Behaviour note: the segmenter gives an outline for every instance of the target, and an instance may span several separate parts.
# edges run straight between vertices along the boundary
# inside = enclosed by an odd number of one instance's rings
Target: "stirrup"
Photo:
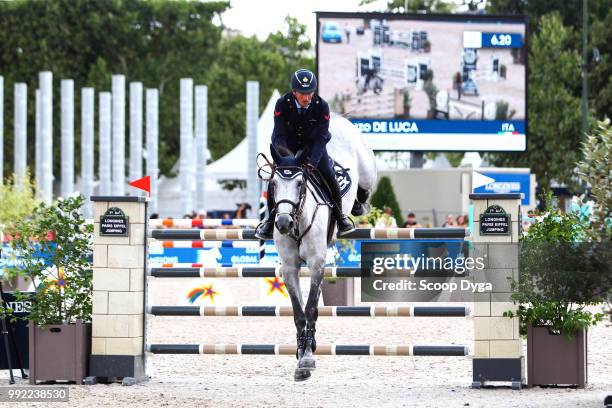
[[[338,236],[343,236],[352,232],[355,230],[355,226],[353,222],[350,218],[350,217],[343,215],[342,218],[338,218],[337,221],[338,232]],[[344,230],[340,230],[340,224],[344,222],[348,222],[346,223],[351,225],[350,226],[349,228]]]
[[[256,227],[255,233],[255,237],[262,240],[268,240],[273,238],[273,230],[274,226],[272,225],[268,226],[267,230],[264,231],[264,226],[273,222],[269,220],[266,220],[262,222]]]

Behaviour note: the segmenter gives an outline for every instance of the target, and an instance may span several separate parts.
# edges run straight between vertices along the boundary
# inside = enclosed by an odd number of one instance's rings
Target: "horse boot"
[[[341,237],[355,230],[355,226],[348,216],[345,215],[342,210],[342,201],[340,188],[337,181],[334,176],[333,180],[329,180],[329,185],[333,203],[333,207],[334,215],[337,221],[338,232],[338,236]]]
[[[306,380],[312,376],[309,368],[301,368],[300,361],[304,355],[306,340],[307,336],[306,334],[306,330],[303,330],[296,335],[297,341],[296,357],[298,360],[298,366],[294,372],[294,381],[298,382]]]
[[[273,196],[274,191],[271,183],[269,183],[267,193],[267,202],[268,214],[266,218],[257,226],[255,233],[255,237],[262,240],[268,240],[273,238],[274,223],[275,211],[275,205],[274,201]]]
[[[304,344],[304,353],[303,358],[301,358],[297,366],[302,369],[313,370],[316,368],[316,360],[312,357],[316,350],[316,343],[315,334],[316,330],[315,327],[311,327],[305,329]]]

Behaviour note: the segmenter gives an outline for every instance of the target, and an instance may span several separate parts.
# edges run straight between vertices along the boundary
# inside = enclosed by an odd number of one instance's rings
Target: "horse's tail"
[[[373,151],[369,148],[360,133],[357,143],[354,144],[357,158],[358,184],[359,190],[357,200],[363,203],[366,200],[376,183],[377,179],[377,172],[376,163]],[[364,192],[368,192],[364,199]]]

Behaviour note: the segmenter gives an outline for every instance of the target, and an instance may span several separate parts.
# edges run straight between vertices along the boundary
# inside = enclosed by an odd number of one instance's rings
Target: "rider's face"
[[[293,94],[300,106],[305,107],[309,105],[313,97],[314,93],[314,92],[305,93],[301,93],[293,90]]]

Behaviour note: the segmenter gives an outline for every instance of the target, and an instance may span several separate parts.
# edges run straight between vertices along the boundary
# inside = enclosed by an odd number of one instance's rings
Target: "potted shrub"
[[[407,120],[410,116],[410,111],[412,100],[410,93],[408,89],[404,89],[403,94],[403,118]]]
[[[507,73],[507,66],[505,64],[501,64],[500,69],[500,77],[506,79]]]
[[[80,383],[86,375],[86,365],[91,339],[91,312],[92,274],[90,262],[93,225],[86,224],[80,209],[84,201],[83,195],[59,201],[52,205],[40,204],[36,206],[29,217],[14,224],[9,231],[13,238],[10,245],[19,258],[19,265],[8,269],[11,276],[20,275],[33,282],[36,289],[29,316],[30,351],[29,355],[30,383],[35,385],[37,381],[69,380]],[[17,299],[25,299],[26,294],[16,290],[15,295]]]
[[[587,226],[578,214],[572,212],[562,213],[550,206],[536,216],[536,221],[522,237],[519,254],[519,280],[512,282],[512,300],[519,304],[518,311],[503,313],[509,317],[519,317],[521,334],[527,337],[527,355],[528,385],[577,385],[583,388],[587,382],[587,328],[602,320],[602,314],[592,312],[585,308],[601,303],[610,287],[610,278],[607,274],[605,247],[598,248],[588,241]]]
[[[425,40],[423,43],[423,50],[426,54],[427,53],[431,52],[431,42],[429,40]]]

